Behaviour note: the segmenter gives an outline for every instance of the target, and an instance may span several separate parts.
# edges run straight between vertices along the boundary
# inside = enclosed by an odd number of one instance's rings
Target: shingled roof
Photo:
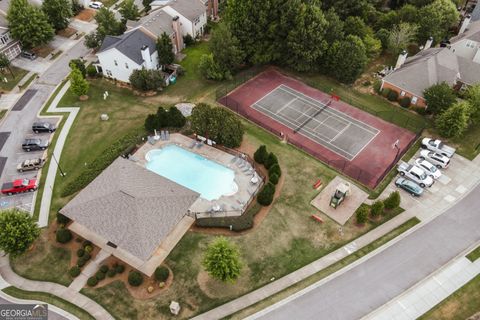
[[[190,207],[198,198],[199,194],[176,183],[152,172],[141,166],[129,160],[118,158],[93,181],[76,196],[64,207],[59,211],[64,215],[126,251],[144,261],[148,260],[155,250],[185,215]]]
[[[115,48],[129,58],[139,65],[143,64],[144,60],[141,53],[141,48],[145,45],[149,47],[150,53],[151,54],[156,51],[156,44],[155,39],[148,35],[143,31],[139,28],[138,28],[119,36],[106,36],[98,52],[99,53]]]

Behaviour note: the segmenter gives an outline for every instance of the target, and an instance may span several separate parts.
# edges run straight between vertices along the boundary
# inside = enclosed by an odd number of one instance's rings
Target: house
[[[8,26],[8,22],[6,18],[3,14],[0,14],[0,52],[6,55],[9,60],[13,60],[15,58],[21,53],[21,49],[20,42],[11,38]]]
[[[179,17],[179,20],[183,36],[188,34],[194,38],[200,37],[204,34],[207,21],[207,6],[200,0],[154,0],[151,4],[152,10],[157,8],[167,13],[172,17]]]
[[[119,157],[92,182],[73,198],[60,212],[72,220],[67,228],[84,238],[89,240],[97,246],[150,277],[163,261],[181,238],[194,222],[194,218],[188,216],[188,210],[197,199],[199,194],[159,175],[132,161]]]
[[[381,89],[387,88],[396,91],[400,97],[407,97],[411,98],[411,104],[422,107],[426,107],[425,99],[423,97],[424,90],[436,84],[444,82],[448,83],[455,89],[460,90],[466,87],[480,82],[480,22],[477,22],[469,24],[471,18],[467,17],[460,28],[460,34],[450,39],[450,44],[443,47],[435,48],[430,48],[433,41],[431,38],[426,42],[424,49],[408,59],[406,51],[402,52],[398,58],[394,71],[383,78],[382,81]]]

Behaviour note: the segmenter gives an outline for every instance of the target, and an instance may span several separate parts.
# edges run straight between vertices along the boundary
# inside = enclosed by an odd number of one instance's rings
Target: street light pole
[[[57,165],[57,167],[58,167],[60,171],[60,174],[63,178],[66,175],[61,168],[61,165],[60,167],[59,163],[56,158],[53,152],[52,151],[52,156]]]

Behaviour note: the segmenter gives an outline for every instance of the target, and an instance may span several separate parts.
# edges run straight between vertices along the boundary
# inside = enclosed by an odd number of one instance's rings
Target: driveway
[[[480,203],[480,185],[464,198],[445,212],[406,237],[368,260],[325,283],[321,282],[314,285],[302,295],[284,301],[253,316],[251,318],[267,319],[359,319],[386,303],[443,266],[472,245],[480,241],[480,214],[478,210]],[[424,203],[423,207],[428,213],[433,214],[434,210]],[[449,201],[444,198],[450,195],[455,198],[455,194],[446,194],[441,201]],[[444,192],[441,187],[436,193]]]
[[[38,152],[26,153],[22,151],[21,146],[22,142],[26,137],[34,135],[31,129],[32,123],[37,119],[37,115],[39,111],[60,82],[67,76],[70,71],[68,64],[70,60],[87,55],[89,51],[83,44],[83,41],[80,41],[51,65],[30,88],[30,90],[37,90],[31,99],[26,102],[24,106],[10,111],[0,125],[0,132],[5,132],[10,133],[4,145],[0,150],[0,159],[6,158],[5,165],[0,177],[0,184],[17,177],[33,177],[37,173],[31,173],[17,174],[15,169],[17,164],[25,159],[42,155]],[[13,207],[20,207],[28,210],[32,209],[33,193],[18,195],[0,197],[0,207],[3,209]],[[41,138],[46,138],[50,135],[40,134]]]

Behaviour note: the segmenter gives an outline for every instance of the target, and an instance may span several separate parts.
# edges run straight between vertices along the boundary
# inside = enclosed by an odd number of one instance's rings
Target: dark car
[[[34,138],[28,138],[30,139],[25,139],[25,140],[22,145],[22,149],[28,152],[34,150],[44,150],[48,147],[49,143],[47,140],[36,139]]]
[[[423,188],[421,187],[416,183],[410,180],[400,177],[395,181],[395,185],[398,187],[403,189],[409,193],[414,196],[421,196],[423,192]]]
[[[34,122],[32,126],[32,130],[36,133],[45,132],[53,133],[56,129],[55,125],[52,124],[48,122]]]
[[[37,57],[35,53],[28,51],[22,51],[21,53],[21,57],[23,57],[31,60],[35,60]]]

